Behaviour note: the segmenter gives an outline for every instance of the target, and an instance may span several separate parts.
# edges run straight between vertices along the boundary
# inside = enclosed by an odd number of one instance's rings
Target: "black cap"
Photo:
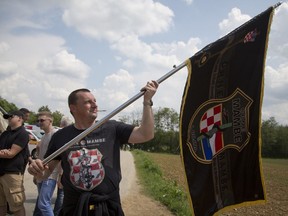
[[[23,118],[24,115],[23,112],[22,112],[18,110],[14,111],[13,111],[7,114],[4,114],[3,117],[5,119],[7,119],[15,115],[19,116],[19,117]]]

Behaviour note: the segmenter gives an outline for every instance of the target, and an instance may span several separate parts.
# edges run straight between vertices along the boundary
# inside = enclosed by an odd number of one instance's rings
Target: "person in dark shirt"
[[[23,125],[23,113],[20,111],[15,111],[8,114],[4,114],[3,117],[8,120],[10,129],[2,133],[0,137],[0,201],[0,215],[6,215],[7,209],[7,201],[11,212],[13,212],[15,216],[20,216],[25,215],[25,211],[24,204],[26,198],[24,190],[23,179],[25,170],[28,160],[28,148],[29,136],[25,129]]]
[[[112,120],[108,121],[52,160],[48,165],[44,166],[42,161],[38,159],[32,161],[28,168],[28,172],[38,178],[45,178],[57,165],[60,159],[63,171],[62,181],[64,192],[64,198],[62,210],[62,215],[66,216],[79,215],[114,215],[120,216],[124,215],[121,205],[119,190],[119,184],[121,180],[120,159],[120,147],[126,143],[142,143],[152,139],[154,136],[154,119],[152,109],[152,98],[158,87],[157,81],[151,81],[141,90],[145,91],[144,96],[142,121],[140,126],[135,126]],[[74,116],[75,123],[56,132],[51,139],[46,155],[47,156],[56,151],[66,143],[94,124],[96,120],[98,108],[95,98],[88,89],[79,89],[74,91],[69,95],[68,102],[71,114]]]

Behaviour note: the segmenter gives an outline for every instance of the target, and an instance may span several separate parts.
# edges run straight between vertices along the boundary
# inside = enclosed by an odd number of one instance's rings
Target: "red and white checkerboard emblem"
[[[204,134],[210,131],[217,126],[221,126],[222,124],[222,104],[219,104],[207,110],[203,115],[200,122],[200,133]],[[201,140],[204,153],[205,157],[205,159],[209,160],[213,159],[211,158],[224,147],[223,137],[222,136],[222,132],[217,130],[210,138],[206,138]]]
[[[68,159],[71,167],[70,180],[74,186],[82,190],[90,191],[91,190],[98,186],[103,180],[105,175],[105,171],[101,162],[102,156],[101,152],[97,149],[89,149],[83,148],[76,151],[71,151],[69,154]]]
[[[256,38],[257,34],[259,34],[257,31],[257,29],[254,30],[249,32],[245,35],[243,42],[245,43],[250,42],[254,42]]]
[[[211,108],[205,112],[201,119],[200,125],[200,129],[201,133],[206,133],[212,129],[215,124],[218,125],[222,124],[221,123],[222,114],[221,111],[221,104],[216,106],[215,106]]]

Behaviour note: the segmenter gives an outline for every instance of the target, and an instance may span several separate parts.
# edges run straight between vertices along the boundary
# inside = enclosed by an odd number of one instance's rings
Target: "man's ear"
[[[19,118],[23,123],[24,121],[23,117],[19,116]]]
[[[72,104],[69,105],[70,112],[72,115],[73,116],[74,111],[75,113],[76,106]]]

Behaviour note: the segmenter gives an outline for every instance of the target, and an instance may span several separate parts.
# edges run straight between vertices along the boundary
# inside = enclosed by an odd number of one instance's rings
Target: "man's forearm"
[[[141,132],[144,138],[148,140],[149,140],[153,138],[154,136],[154,117],[153,113],[152,106],[147,104],[143,104],[143,108],[142,121],[140,128],[141,128]],[[143,103],[145,103],[144,101]]]

